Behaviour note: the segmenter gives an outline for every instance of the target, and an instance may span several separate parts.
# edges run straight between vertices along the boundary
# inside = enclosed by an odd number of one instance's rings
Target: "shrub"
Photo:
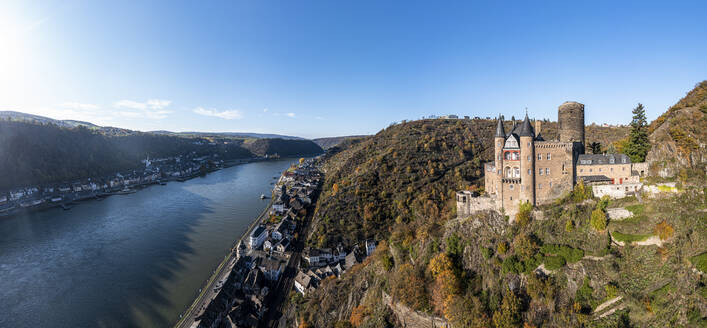
[[[579,180],[579,181],[575,186],[571,194],[571,197],[573,201],[578,202],[584,201],[584,200],[592,198],[593,193],[592,192],[592,188],[590,187],[585,186],[583,180]]]
[[[611,299],[617,296],[618,292],[617,287],[612,283],[610,283],[605,286],[606,294],[607,294],[606,299]]]
[[[597,231],[604,231],[606,228],[607,224],[607,220],[606,213],[602,210],[599,208],[594,209],[591,214],[590,225]]]
[[[573,231],[574,229],[574,224],[572,220],[568,219],[566,222],[565,227],[565,231],[568,232],[568,233]]]
[[[587,308],[590,312],[593,308],[592,304],[594,303],[592,295],[593,293],[593,288],[589,285],[590,281],[588,277],[585,277],[584,281],[581,287],[577,289],[575,296],[575,301],[581,305],[583,310],[587,310]]]
[[[663,220],[663,221],[657,224],[655,228],[655,234],[659,236],[660,240],[666,240],[673,236],[674,231],[673,227],[666,222],[666,220]]]
[[[561,257],[568,263],[574,263],[580,260],[584,257],[584,251],[580,249],[576,249],[568,246],[562,245],[552,245],[549,244],[541,246],[540,251],[544,254],[556,255]]]
[[[497,246],[497,252],[502,255],[506,253],[507,251],[507,244],[504,242],[499,242]]]
[[[503,260],[502,267],[502,272],[505,273],[516,273],[516,274],[524,271],[524,267],[522,263],[518,260],[517,256],[513,255],[514,256],[510,256]]]
[[[520,226],[524,226],[528,224],[529,223],[531,219],[531,215],[533,207],[531,203],[527,201],[525,202],[520,202],[518,214],[517,212],[515,219],[516,223],[520,225]]]
[[[600,209],[604,212],[606,212],[606,208],[608,207],[610,200],[609,196],[607,195],[606,195],[602,197],[597,204],[596,208],[599,209]]]
[[[545,268],[549,270],[557,270],[565,266],[566,262],[564,258],[560,256],[554,256],[550,255],[552,256],[546,256],[544,259]]]
[[[483,258],[487,260],[493,256],[493,250],[490,248],[485,247],[481,247],[480,250],[483,257]]]

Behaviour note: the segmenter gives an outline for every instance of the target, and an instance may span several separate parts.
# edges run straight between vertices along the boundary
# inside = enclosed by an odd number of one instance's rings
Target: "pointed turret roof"
[[[497,125],[495,137],[500,137],[505,139],[505,133],[503,125],[503,118],[500,114],[497,121]]]
[[[519,135],[523,137],[527,136],[534,137],[534,130],[531,124],[530,123],[527,113],[526,112],[525,118],[522,124]]]

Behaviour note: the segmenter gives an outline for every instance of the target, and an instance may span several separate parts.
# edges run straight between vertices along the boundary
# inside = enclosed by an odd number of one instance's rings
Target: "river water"
[[[68,211],[57,208],[29,214],[0,219],[0,327],[164,327],[172,325],[191,303],[204,283],[229,251],[231,245],[265,207],[269,201],[259,199],[260,194],[269,195],[274,181],[294,160],[284,159],[279,161],[256,162],[232,167],[184,182],[171,182],[164,186],[155,185],[133,194],[111,196],[103,200],[83,202]]]

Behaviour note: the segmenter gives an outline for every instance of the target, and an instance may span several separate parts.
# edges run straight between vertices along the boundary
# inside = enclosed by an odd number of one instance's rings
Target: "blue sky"
[[[701,80],[707,79],[706,1],[671,2],[565,1],[552,2],[336,1],[61,1],[51,2],[7,1],[0,4],[0,49],[0,96],[0,110],[15,110],[64,119],[76,119],[139,130],[206,131],[245,131],[315,137],[375,133],[392,122],[429,115],[522,116],[526,107],[532,117],[556,119],[557,106],[568,99],[585,103],[587,122],[628,123],[631,108],[641,101],[653,120]]]

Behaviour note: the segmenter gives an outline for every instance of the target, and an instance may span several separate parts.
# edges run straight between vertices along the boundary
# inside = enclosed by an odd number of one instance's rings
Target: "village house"
[[[249,247],[252,249],[256,249],[260,248],[268,236],[268,233],[265,227],[261,226],[258,226],[253,230],[249,236],[248,243]]]

